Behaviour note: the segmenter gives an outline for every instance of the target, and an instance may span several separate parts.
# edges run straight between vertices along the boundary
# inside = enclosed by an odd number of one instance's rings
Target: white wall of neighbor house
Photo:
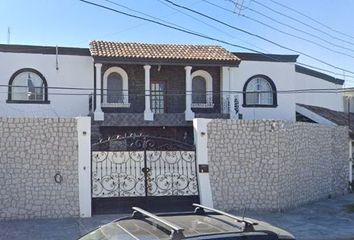
[[[230,91],[242,91],[247,80],[256,75],[264,75],[270,78],[275,84],[277,91],[292,89],[294,88],[294,73],[295,63],[281,63],[258,61],[242,61],[237,69],[236,67],[235,73],[231,82]],[[243,102],[243,98],[242,94],[239,94],[240,104],[240,112],[243,116],[244,119],[269,119],[295,121],[295,103],[294,96],[291,94],[277,94],[277,99],[278,105],[276,108],[270,107],[265,108],[263,107],[257,107],[253,108],[249,107],[242,107]]]
[[[267,76],[273,81],[278,92],[277,94],[277,107],[243,107],[243,98],[242,94],[239,94],[240,106],[240,112],[243,116],[243,119],[267,119],[295,121],[296,116],[296,103],[319,106],[339,111],[343,111],[343,97],[341,93],[292,93],[288,94],[279,92],[280,91],[289,90],[312,89],[335,89],[343,87],[325,80],[300,73],[295,72],[295,63],[287,63],[256,61],[242,61],[231,77],[230,86],[230,91],[242,91],[247,80],[253,76],[259,74]]]
[[[94,71],[92,56],[58,55],[58,71],[56,68],[56,55],[46,54],[12,53],[0,52],[0,85],[8,85],[11,76],[18,70],[25,68],[33,68],[40,72],[45,78],[49,87],[62,87],[85,88],[89,88],[93,89],[94,85]],[[88,95],[53,95],[56,93],[72,93],[89,94],[93,92],[92,90],[61,90],[49,89],[48,94],[48,99],[51,104],[22,104],[6,103],[8,96],[6,87],[0,87],[0,116],[15,116],[13,117],[30,116],[57,117],[69,117],[86,116],[89,111]]]
[[[299,103],[308,105],[312,105],[327,108],[333,110],[340,111],[344,111],[343,100],[343,94],[337,92],[331,93],[327,92],[323,93],[316,93],[310,92],[312,93],[299,93],[295,94],[295,99],[296,103]],[[301,73],[295,72],[295,89],[340,89],[344,86],[332,83],[328,81]]]

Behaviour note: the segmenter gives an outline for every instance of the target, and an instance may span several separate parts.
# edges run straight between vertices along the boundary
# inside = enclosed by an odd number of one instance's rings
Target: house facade
[[[232,53],[220,47],[197,45],[149,44],[92,41],[89,49],[57,47],[10,45],[0,45],[0,73],[1,77],[0,112],[1,116],[38,116],[58,117],[93,116],[93,138],[98,138],[121,131],[130,132],[154,132],[158,131],[181,138],[192,138],[192,118],[219,118],[270,119],[296,121],[296,104],[308,104],[343,112],[343,99],[341,93],[312,93],[306,92],[286,93],[290,90],[319,89],[340,89],[345,81],[296,65],[297,55],[286,55],[239,53]]]
[[[301,91],[308,89],[340,89],[345,81],[296,65],[297,55],[252,54],[248,53],[232,53],[221,47],[205,45],[187,45],[124,43],[92,41],[89,48],[79,48],[9,45],[0,45],[0,117],[40,117],[69,118],[83,116],[91,116],[91,127],[90,131],[91,151],[90,173],[92,188],[92,209],[94,213],[105,213],[120,208],[128,209],[132,204],[139,207],[143,203],[158,208],[165,205],[172,206],[190,206],[190,203],[199,201],[198,181],[205,176],[200,175],[208,172],[208,164],[199,164],[204,161],[196,149],[196,129],[192,122],[198,118],[211,119],[267,119],[295,121],[307,118],[301,114],[300,104],[308,104],[339,111],[343,111],[343,96],[339,94],[311,93]],[[86,130],[79,133],[84,137],[88,135]],[[198,134],[202,137],[206,134],[204,130]]]

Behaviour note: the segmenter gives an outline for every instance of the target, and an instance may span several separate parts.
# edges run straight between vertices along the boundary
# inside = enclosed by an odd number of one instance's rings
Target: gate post
[[[208,140],[207,131],[207,125],[212,119],[193,119],[194,136],[196,149],[196,154],[197,172],[199,192],[200,202],[201,204],[209,207],[213,207],[212,194],[210,182],[209,172],[200,172],[199,165],[208,165],[208,159],[207,138]]]
[[[79,185],[79,201],[80,217],[91,217],[91,139],[91,117],[76,117],[77,122],[78,144],[78,163]]]

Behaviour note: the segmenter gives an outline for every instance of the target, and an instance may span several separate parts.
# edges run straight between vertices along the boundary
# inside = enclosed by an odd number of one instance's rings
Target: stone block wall
[[[309,123],[294,123],[279,121],[216,120],[212,120],[208,125],[208,158],[210,170],[210,177],[214,207],[225,210],[241,210],[245,208],[250,210],[265,211],[272,211],[281,210],[297,206],[312,201],[334,195],[343,194],[347,192],[349,170],[348,165],[349,145],[348,131],[346,127],[326,126]]]
[[[75,216],[79,216],[78,162],[78,144],[77,119],[51,118],[0,118],[0,220],[38,218],[54,218]],[[55,182],[54,177],[59,170],[63,178],[60,184]]]

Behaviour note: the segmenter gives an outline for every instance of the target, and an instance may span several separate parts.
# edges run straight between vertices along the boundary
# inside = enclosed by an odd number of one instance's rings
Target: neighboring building
[[[0,45],[0,116],[5,116],[24,117],[28,116],[39,117],[64,117],[87,116],[89,111],[88,101],[88,94],[92,93],[94,81],[94,71],[92,58],[88,49],[80,48],[76,48],[37,46],[11,45]],[[81,91],[66,89],[53,89],[53,87],[74,88],[88,88],[92,90]],[[78,93],[87,95],[58,95],[58,94]],[[9,89],[7,85],[13,86]]]
[[[252,98],[252,92],[247,103],[246,93],[240,100],[240,113],[242,113],[244,119],[270,119],[295,121],[296,117],[296,103],[308,104],[327,108],[343,112],[342,93],[316,93],[312,92],[300,93],[289,92],[287,93],[281,91],[315,89],[339,89],[343,87],[344,81],[330,76],[301,66],[296,64],[297,55],[286,55],[243,53],[234,53],[241,58],[241,63],[233,75],[233,79],[229,86],[232,91],[247,91],[252,89],[266,91],[271,91],[268,93],[260,93]]]

